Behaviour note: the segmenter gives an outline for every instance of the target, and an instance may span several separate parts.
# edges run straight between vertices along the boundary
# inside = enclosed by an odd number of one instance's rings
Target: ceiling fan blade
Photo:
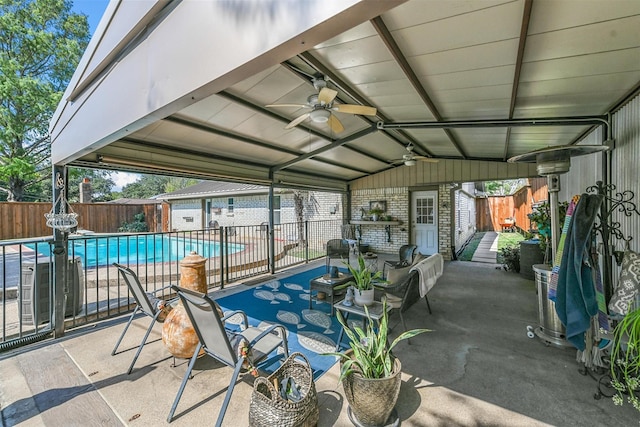
[[[298,117],[285,126],[285,129],[290,129],[296,126],[302,122],[307,118],[309,117],[310,113],[306,113],[304,114],[303,114]]]
[[[320,91],[318,95],[318,102],[321,104],[325,105],[329,104],[334,100],[337,95],[337,91],[325,87],[320,90]]]
[[[341,133],[345,129],[340,121],[335,115],[331,114],[327,123],[333,132],[337,134],[337,133]]]
[[[287,107],[304,108],[308,108],[309,106],[305,104],[268,104],[270,105],[265,105],[266,108],[275,107]]]
[[[338,104],[334,105],[332,109],[342,113],[356,114],[360,115],[375,116],[377,113],[377,109],[374,107],[358,105],[348,104]]]
[[[437,159],[429,157],[417,155],[413,157],[415,158],[414,159],[430,163],[438,163],[439,161],[439,159]]]

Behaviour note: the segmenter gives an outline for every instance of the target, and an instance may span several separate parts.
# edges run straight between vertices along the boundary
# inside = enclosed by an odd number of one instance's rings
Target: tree
[[[503,196],[512,194],[524,185],[524,181],[521,179],[516,179],[514,180],[492,181],[488,181],[484,182],[484,186],[485,192],[489,195],[498,195]]]
[[[138,180],[123,187],[121,194],[121,197],[126,198],[134,198],[143,199],[152,197],[166,192],[166,187],[170,179],[169,177],[155,175],[143,174]]]
[[[21,201],[29,192],[29,188],[51,179],[50,152],[50,139],[48,133],[48,124],[76,67],[89,40],[89,29],[86,16],[71,13],[71,0],[0,0],[0,191],[6,192],[8,201]]]
[[[170,177],[164,189],[164,192],[168,193],[182,189],[196,184],[200,181],[192,178]]]

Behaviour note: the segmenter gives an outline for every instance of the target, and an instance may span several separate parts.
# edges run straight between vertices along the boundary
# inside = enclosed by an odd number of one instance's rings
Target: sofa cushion
[[[405,280],[412,266],[397,268],[393,268],[388,270],[386,279],[389,286],[394,285],[400,283]]]

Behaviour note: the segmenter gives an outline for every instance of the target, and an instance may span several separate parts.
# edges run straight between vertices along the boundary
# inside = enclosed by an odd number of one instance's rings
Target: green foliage
[[[71,0],[1,0],[0,6],[0,190],[6,193],[8,201],[20,201],[42,190],[44,181],[51,181],[51,170],[49,162],[50,139],[48,133],[48,126],[53,114],[89,40],[89,31],[86,16],[71,13]]]
[[[172,192],[189,187],[196,184],[201,181],[191,178],[173,177],[169,177],[165,185],[164,192],[168,193]]]
[[[487,181],[483,183],[484,190],[487,195],[500,195],[498,196],[510,195],[514,193],[524,185],[524,180],[520,179],[514,180],[492,181]]]
[[[502,248],[519,245],[519,243],[525,239],[521,234],[517,233],[500,233],[498,239],[498,251]]]
[[[531,213],[527,215],[531,222],[537,224],[537,232],[540,237],[540,245],[542,252],[546,254],[548,243],[551,237],[551,210],[548,202],[545,201],[534,207]],[[558,202],[558,221],[559,227],[557,231],[560,233],[564,224],[565,219],[568,206],[568,202]]]
[[[326,353],[343,358],[343,363],[341,369],[340,381],[354,372],[358,372],[365,378],[372,379],[385,378],[393,375],[393,363],[394,357],[392,353],[393,348],[401,341],[431,330],[428,329],[415,329],[404,332],[388,345],[388,313],[385,299],[383,303],[383,316],[377,322],[372,319],[366,306],[365,311],[368,320],[365,330],[356,325],[353,330],[349,328],[340,311],[337,312],[337,317],[349,339],[349,344],[352,351],[352,355],[341,353]]]
[[[358,254],[358,264],[357,268],[345,263],[347,266],[351,275],[353,276],[353,280],[341,285],[335,287],[339,289],[351,286],[357,290],[361,290],[361,291],[373,289],[373,282],[381,283],[385,281],[382,280],[382,271],[376,271],[373,275],[367,266],[361,253]]]
[[[165,176],[143,174],[137,181],[123,187],[121,194],[123,198],[145,199],[167,192],[165,190],[170,178]]]
[[[467,244],[460,255],[458,256],[458,260],[463,261],[471,261],[476,250],[480,242],[485,234],[485,232],[476,232],[471,239]]]
[[[134,216],[134,221],[130,223],[124,222],[123,221],[122,226],[117,230],[120,232],[133,232],[131,233],[145,232],[149,231],[148,225],[146,222],[144,213],[140,213],[135,215]]]
[[[508,271],[513,271],[519,274],[520,268],[520,250],[519,246],[507,246],[499,249],[499,256],[501,259],[503,264],[503,268]]]
[[[633,309],[627,314],[623,318],[614,329],[614,339],[610,355],[610,364],[612,384],[616,392],[612,399],[616,405],[623,405],[626,396],[627,401],[636,409],[640,412],[640,306]]]

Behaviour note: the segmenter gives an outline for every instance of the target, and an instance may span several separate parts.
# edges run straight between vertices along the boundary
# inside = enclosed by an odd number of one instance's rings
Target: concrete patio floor
[[[399,344],[395,352],[403,364],[403,382],[397,407],[402,426],[527,426],[546,425],[571,426],[638,425],[640,414],[628,405],[617,407],[607,397],[595,401],[596,381],[579,373],[574,350],[547,346],[537,338],[528,339],[526,326],[538,324],[537,299],[534,282],[490,264],[455,261],[446,264],[444,274],[428,296],[434,314],[429,314],[424,301],[419,301],[404,315],[409,328],[428,327],[433,331]],[[161,328],[156,326],[150,343],[144,348],[132,374],[125,374],[134,352],[129,350],[110,357],[110,352],[126,321],[124,317],[69,331],[63,339],[45,341],[0,355],[0,424],[8,426],[69,426],[114,425],[151,426],[166,425],[166,417],[186,368],[186,361],[179,359],[177,367],[160,340]],[[217,417],[232,371],[204,357],[195,364],[194,377],[188,383],[171,425],[180,426],[212,425]],[[319,426],[350,426],[346,402],[338,378],[338,364],[316,381],[320,412]],[[223,426],[248,426],[248,411],[253,378],[246,374],[236,385]],[[140,317],[126,336],[122,348],[134,348],[139,342],[149,321]],[[397,326],[392,335],[399,333],[401,327]]]

